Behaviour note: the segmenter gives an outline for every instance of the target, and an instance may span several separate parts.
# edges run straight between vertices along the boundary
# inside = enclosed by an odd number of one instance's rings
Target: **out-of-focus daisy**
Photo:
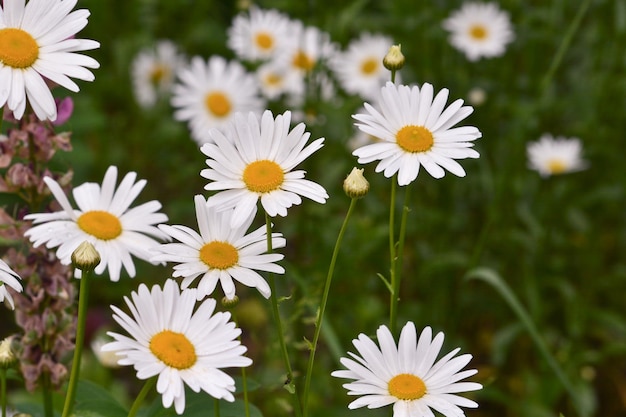
[[[385,36],[365,33],[349,44],[346,51],[334,54],[329,61],[329,65],[337,77],[344,90],[351,94],[356,94],[367,100],[376,99],[380,93],[380,89],[390,78],[390,73],[383,65],[383,60],[392,45],[392,40]]]
[[[102,334],[95,337],[91,342],[90,346],[93,353],[99,363],[105,367],[110,368],[118,368],[118,357],[116,353],[112,351],[103,351],[102,347],[111,342],[111,338]]]
[[[92,40],[76,39],[72,37],[87,25],[87,19],[90,13],[86,10],[71,11],[78,0],[30,0],[26,6],[24,0],[5,0],[0,8],[0,107],[7,105],[17,120],[22,118],[28,102],[39,119],[55,121],[57,114],[57,108],[46,79],[52,81],[74,92],[80,91],[78,85],[69,77],[92,82],[95,76],[86,68],[98,68],[100,64],[92,58],[76,53],[82,51],[99,48],[99,43]]]
[[[32,220],[35,225],[24,234],[33,242],[35,247],[45,243],[48,248],[58,247],[56,254],[63,264],[70,265],[72,252],[84,241],[92,243],[102,260],[94,270],[96,274],[102,274],[107,268],[111,281],[119,281],[122,266],[130,276],[134,278],[136,271],[131,255],[147,261],[154,254],[149,250],[160,243],[152,238],[167,239],[166,235],[159,230],[156,225],[167,221],[167,215],[158,212],[161,208],[161,204],[155,200],[129,208],[146,184],[145,179],[135,182],[137,175],[134,171],[126,174],[116,190],[117,168],[112,166],[107,169],[101,186],[96,183],[85,183],[73,189],[73,195],[79,209],[73,209],[60,185],[48,176],[43,179],[63,210],[51,213],[29,214],[24,219]],[[81,276],[80,270],[76,269],[75,273],[77,277]]]
[[[306,146],[310,133],[305,131],[305,125],[301,123],[290,130],[291,113],[287,112],[274,118],[269,110],[263,113],[261,120],[253,113],[236,115],[233,123],[228,126],[224,133],[216,129],[210,130],[214,143],[208,143],[201,147],[201,151],[208,156],[206,163],[210,167],[201,171],[201,176],[210,180],[205,189],[219,192],[208,199],[207,204],[221,211],[235,208],[230,223],[232,227],[238,227],[245,223],[259,199],[268,216],[287,216],[287,208],[301,203],[301,195],[319,203],[325,203],[328,196],[324,188],[314,182],[304,179],[305,170],[292,170],[308,157],[323,146],[324,138],[319,138]]]
[[[158,42],[154,48],[147,48],[140,51],[132,62],[131,71],[133,85],[135,97],[140,105],[145,108],[149,108],[155,105],[159,97],[163,97],[170,94],[176,72],[183,63],[183,57],[178,53],[176,45],[172,42],[166,40]]]
[[[21,292],[23,288],[21,284],[19,275],[12,270],[1,258],[0,261],[0,302],[7,302],[11,309],[14,309],[14,302],[7,287],[11,287],[15,292]]]
[[[302,98],[304,95],[305,87],[304,78],[299,74],[274,61],[260,65],[256,71],[256,73],[261,91],[263,96],[270,100],[276,99],[283,95],[288,95],[292,97],[298,97]]]
[[[580,139],[576,138],[567,138],[560,136],[554,137],[549,134],[543,134],[538,141],[529,143],[527,147],[528,164],[530,169],[537,171],[540,175],[545,177],[553,175],[563,174],[582,170],[588,167],[587,162],[582,159],[582,145]]]
[[[471,114],[473,110],[471,106],[463,106],[463,99],[458,99],[445,108],[449,93],[447,89],[443,89],[433,98],[434,93],[432,84],[424,83],[421,88],[416,86],[396,85],[389,82],[381,90],[382,94],[378,103],[380,111],[365,102],[365,108],[369,114],[357,114],[353,116],[357,121],[356,125],[364,132],[381,140],[381,142],[364,146],[352,152],[361,164],[379,160],[375,172],[382,172],[389,178],[398,172],[398,184],[402,186],[410,183],[416,179],[421,165],[435,178],[442,178],[445,174],[444,169],[460,177],[465,176],[465,171],[454,159],[478,158],[480,154],[471,148],[474,140],[482,136],[477,127],[467,126],[451,128]]]
[[[411,321],[403,327],[397,347],[391,332],[386,326],[380,326],[377,332],[378,346],[367,335],[361,334],[352,342],[360,355],[349,352],[351,358],[341,358],[341,362],[348,370],[333,371],[332,376],[355,380],[344,385],[350,395],[360,396],[347,407],[354,409],[366,406],[370,408],[378,408],[393,404],[393,417],[433,416],[434,410],[448,417],[457,417],[466,415],[460,407],[477,408],[478,403],[455,394],[462,392],[473,391],[483,388],[480,384],[472,382],[458,382],[477,373],[474,369],[461,371],[473,357],[469,354],[454,357],[461,349],[457,348],[435,362],[444,341],[444,334],[440,332],[433,339],[431,327],[424,328],[418,339],[416,329]]]
[[[290,43],[286,46],[284,51],[277,55],[276,60],[290,69],[299,73],[303,76],[312,71],[318,62],[328,59],[335,51],[336,47],[331,43],[329,34],[313,26],[305,26],[301,21],[292,21],[290,29]]]
[[[265,271],[284,274],[284,268],[274,263],[284,258],[282,254],[264,254],[267,249],[267,235],[265,225],[247,235],[246,232],[253,221],[256,210],[251,211],[243,224],[234,228],[230,228],[232,209],[220,212],[208,207],[203,196],[197,195],[195,199],[196,215],[200,234],[185,226],[159,225],[160,229],[181,243],[171,243],[158,246],[154,250],[161,253],[152,258],[153,261],[161,261],[178,263],[174,267],[173,277],[183,277],[181,288],[186,289],[199,276],[203,275],[197,286],[199,300],[211,294],[219,281],[227,299],[232,300],[235,296],[235,280],[247,286],[257,288],[264,297],[268,298],[271,293],[269,285],[256,271]],[[280,233],[272,233],[272,248],[280,248],[285,246],[285,240]]]
[[[177,120],[188,121],[192,136],[200,145],[211,140],[209,133],[210,128],[221,128],[228,124],[236,112],[261,112],[264,106],[264,102],[259,95],[259,85],[253,74],[248,74],[243,66],[237,61],[226,61],[223,57],[213,56],[206,62],[200,57],[192,58],[190,66],[181,68],[178,73],[179,82],[173,87],[172,105],[176,108],[174,115]]]
[[[268,60],[272,58],[276,55],[276,51],[283,49],[290,38],[290,20],[288,16],[276,10],[263,10],[253,5],[249,10],[249,15],[240,14],[234,18],[231,26],[228,30],[228,38],[227,43],[229,47],[240,59],[252,61],[263,60]]]
[[[237,340],[241,332],[230,319],[230,312],[214,312],[216,304],[215,299],[206,299],[196,308],[196,289],[190,289],[180,291],[175,281],[168,279],[162,288],[155,285],[150,291],[144,283],[125,300],[132,317],[113,305],[113,318],[130,336],[111,332],[107,333],[116,340],[103,346],[101,350],[117,352],[119,365],[132,365],[137,372],[137,378],[144,380],[158,375],[156,387],[162,398],[163,406],[167,408],[174,404],[177,414],[183,414],[185,407],[185,384],[195,392],[203,391],[216,398],[234,402],[235,381],[222,368],[249,366],[253,361],[243,356],[247,349]]]
[[[514,40],[514,34],[508,13],[501,11],[496,3],[489,3],[467,2],[443,22],[443,28],[450,32],[450,43],[457,49],[464,53],[469,61],[475,61],[483,57],[488,58],[499,56],[505,52],[506,45]]]

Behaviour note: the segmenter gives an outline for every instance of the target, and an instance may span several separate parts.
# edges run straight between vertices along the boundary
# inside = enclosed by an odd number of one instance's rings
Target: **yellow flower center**
[[[309,57],[304,51],[300,50],[294,55],[293,64],[295,67],[305,71],[311,71],[315,65],[315,61]]]
[[[224,117],[228,115],[231,111],[231,103],[228,97],[222,92],[217,91],[211,93],[206,96],[205,100],[205,104],[208,110],[214,115],[218,117]]]
[[[560,174],[566,171],[567,169],[567,165],[561,160],[557,159],[553,159],[549,161],[548,161],[547,165],[548,169],[551,174]]]
[[[184,334],[175,332],[168,330],[163,330],[152,337],[149,344],[150,351],[160,360],[168,366],[174,368],[181,370],[190,368],[196,363],[197,358],[194,346]]]
[[[275,73],[270,73],[265,76],[265,81],[267,85],[273,86],[277,86],[281,84],[283,79],[281,76]]]
[[[203,262],[211,268],[225,270],[237,264],[239,257],[237,249],[232,245],[230,243],[218,241],[213,241],[206,244],[201,248],[199,253],[201,261]]]
[[[398,131],[396,135],[396,143],[404,150],[411,153],[425,152],[431,149],[434,143],[434,139],[430,130],[422,126],[408,125]]]
[[[274,40],[272,36],[266,32],[260,32],[256,34],[255,41],[257,46],[261,49],[265,50],[269,50],[273,47],[274,43]]]
[[[369,75],[373,74],[377,71],[379,63],[377,59],[373,58],[370,58],[362,62],[361,67],[361,72],[364,74]]]
[[[149,76],[150,82],[154,85],[160,84],[163,80],[169,76],[170,71],[168,67],[164,65],[160,64],[156,64],[152,69]]]
[[[80,229],[89,234],[101,240],[111,240],[117,238],[122,232],[122,226],[120,220],[115,216],[105,211],[95,210],[83,213],[77,220],[77,223]]]
[[[27,32],[20,29],[11,28],[0,29],[0,62],[9,67],[21,69],[28,68],[33,65],[39,55],[39,47],[35,39]]]
[[[401,400],[415,400],[424,396],[426,392],[426,386],[422,379],[412,374],[400,374],[393,377],[388,383],[388,389],[390,394]]]
[[[284,174],[282,168],[275,162],[268,160],[259,160],[248,164],[243,173],[243,180],[246,186],[250,191],[260,193],[267,193],[277,189],[284,183]]]
[[[470,37],[471,37],[476,40],[483,40],[487,38],[488,32],[485,26],[477,24],[471,27],[469,31]]]

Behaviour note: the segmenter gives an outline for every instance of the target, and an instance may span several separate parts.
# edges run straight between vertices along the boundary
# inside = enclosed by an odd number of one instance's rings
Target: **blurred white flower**
[[[170,95],[176,72],[184,63],[182,55],[178,53],[176,45],[172,41],[165,40],[158,42],[154,48],[147,48],[140,51],[131,64],[131,71],[134,94],[138,102],[142,107],[147,108],[154,106],[159,98],[168,96]]]
[[[582,170],[587,168],[588,164],[582,158],[582,144],[579,138],[567,138],[560,136],[554,137],[547,133],[542,135],[538,141],[529,143],[527,147],[528,165],[530,169],[537,171],[540,175],[545,177],[555,175],[568,173]]]

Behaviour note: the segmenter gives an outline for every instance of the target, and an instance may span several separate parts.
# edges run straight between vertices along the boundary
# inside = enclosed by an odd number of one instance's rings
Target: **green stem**
[[[300,404],[295,383],[293,379],[293,373],[286,344],[283,327],[279,310],[276,289],[275,279],[274,274],[270,272],[268,275],[268,279],[271,290],[271,294],[270,299],[272,308],[272,312],[278,336],[281,352],[286,370],[286,378],[285,389],[295,396],[295,412],[297,417],[301,416],[301,404]],[[272,233],[271,220],[268,214],[265,212],[267,240],[267,252],[270,253],[273,251],[272,244]]]
[[[48,373],[43,375],[43,379],[42,386],[43,395],[44,417],[53,417],[54,415],[52,395],[52,391],[50,385],[50,377]]]
[[[2,134],[2,130],[1,130],[3,122],[4,112],[4,106],[3,106],[1,107],[0,108],[0,134]]]
[[[410,194],[410,187],[406,186],[400,227],[400,231],[398,243],[398,247],[392,267],[392,279],[391,283],[392,287],[390,310],[390,329],[393,333],[395,330],[397,320],[400,286],[402,269],[404,246],[406,231],[406,226],[409,209],[408,205]]]
[[[80,368],[85,332],[85,326],[88,307],[88,297],[91,271],[84,270],[80,281],[79,300],[77,326],[75,344],[71,373],[63,410],[62,417],[70,417],[74,403]]]
[[[215,398],[214,401],[214,413],[215,417],[220,417],[220,403],[219,399]]]
[[[392,179],[392,184],[390,200],[389,217],[389,243],[390,265],[390,270],[389,270],[391,283],[395,282],[394,274],[395,274],[396,251],[395,240],[395,205],[397,185],[397,174]],[[394,295],[392,290],[390,290],[390,305],[393,304],[393,297]]]
[[[308,412],[308,399],[311,379],[316,350],[322,326],[322,323],[329,295],[330,287],[339,250],[347,225],[356,203],[357,199],[353,197],[347,212],[337,238],[328,271],[323,293],[315,323],[315,330],[313,340],[311,345],[305,381],[303,397],[303,416],[306,417]]]
[[[147,395],[148,392],[153,388],[157,381],[157,377],[153,377],[148,379],[134,401],[128,414],[128,417],[134,417],[138,411],[140,406]]]
[[[2,367],[0,370],[0,397],[2,404],[2,417],[6,417],[7,396],[6,395],[7,388],[6,379],[6,368]]]
[[[243,391],[244,403],[245,417],[250,417],[250,411],[248,393],[248,391],[246,369],[245,367],[241,367],[242,377],[242,387]]]

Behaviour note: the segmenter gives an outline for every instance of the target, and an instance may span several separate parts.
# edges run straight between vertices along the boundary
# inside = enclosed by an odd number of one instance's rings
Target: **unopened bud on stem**
[[[368,193],[369,189],[369,183],[363,175],[363,169],[353,168],[349,175],[345,178],[343,185],[344,192],[351,198],[360,198],[364,196]]]
[[[82,271],[92,271],[100,263],[101,259],[99,253],[91,243],[87,241],[84,241],[75,249],[71,256],[71,260],[74,267],[79,269]]]
[[[405,62],[405,58],[401,51],[401,45],[392,45],[383,60],[383,64],[387,69],[391,71],[395,71],[401,69]]]

